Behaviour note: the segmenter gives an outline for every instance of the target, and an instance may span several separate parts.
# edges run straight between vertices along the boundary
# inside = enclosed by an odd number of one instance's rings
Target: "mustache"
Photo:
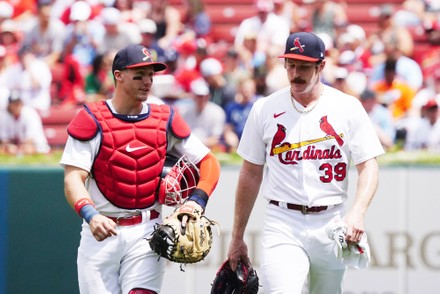
[[[302,84],[306,83],[306,81],[300,78],[295,78],[290,82],[298,84]]]

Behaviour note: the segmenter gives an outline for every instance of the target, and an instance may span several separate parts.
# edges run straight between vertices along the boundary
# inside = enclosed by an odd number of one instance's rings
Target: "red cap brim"
[[[281,58],[285,58],[301,60],[306,61],[316,62],[320,60],[318,58],[314,58],[302,55],[294,54],[284,54],[280,56],[277,57]]]
[[[162,71],[166,69],[167,67],[164,63],[156,62],[145,62],[143,63],[139,63],[128,66],[125,68],[135,68],[149,66],[153,66],[153,68],[155,72],[160,71]]]

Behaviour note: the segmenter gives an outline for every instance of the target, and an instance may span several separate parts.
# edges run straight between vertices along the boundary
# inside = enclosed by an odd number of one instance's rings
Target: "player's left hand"
[[[191,200],[187,200],[180,206],[175,210],[177,212],[189,215],[193,215],[194,213],[203,214],[204,210],[203,207],[196,202]]]
[[[353,212],[349,212],[342,220],[346,225],[347,223],[346,241],[350,243],[359,243],[365,231],[364,224],[364,217],[361,215],[357,213]]]

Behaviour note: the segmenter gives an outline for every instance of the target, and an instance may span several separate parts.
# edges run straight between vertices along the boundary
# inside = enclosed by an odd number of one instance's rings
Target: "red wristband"
[[[74,205],[74,209],[78,215],[82,217],[80,213],[82,207],[84,207],[86,205],[92,205],[94,208],[95,206],[91,199],[87,198],[82,198],[77,201],[76,201]]]

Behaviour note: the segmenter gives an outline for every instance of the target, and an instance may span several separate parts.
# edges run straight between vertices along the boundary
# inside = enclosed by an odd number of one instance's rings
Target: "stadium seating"
[[[202,0],[205,4],[205,10],[211,18],[212,24],[212,37],[214,42],[225,42],[232,45],[234,39],[235,33],[241,21],[246,18],[256,14],[253,6],[254,0]],[[404,0],[389,0],[385,2],[382,0],[345,0],[347,7],[347,14],[349,22],[353,24],[357,24],[363,27],[367,36],[374,32],[377,28],[377,17],[379,13],[379,9],[382,4],[389,4],[393,6],[395,10],[401,9]],[[430,46],[423,31],[419,28],[411,28],[410,31],[413,35],[416,45],[416,51],[414,55],[426,52]],[[169,0],[169,3],[179,9],[183,9],[183,4],[182,0]],[[297,4],[303,7],[307,13],[310,13],[310,5],[303,4],[302,0],[292,0]]]
[[[48,142],[52,149],[58,149],[64,147],[68,136],[66,128],[71,120],[78,112],[83,107],[79,106],[52,106],[48,111],[40,112],[43,124],[43,128]]]

